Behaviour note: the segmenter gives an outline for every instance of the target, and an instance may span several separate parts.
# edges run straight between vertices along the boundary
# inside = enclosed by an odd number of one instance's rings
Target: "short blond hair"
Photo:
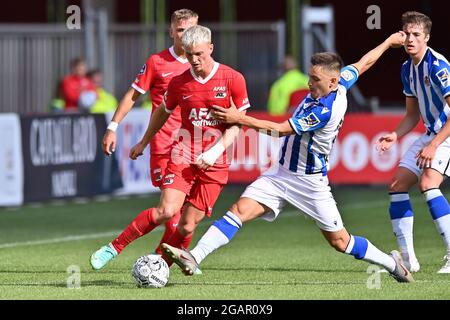
[[[175,11],[174,11],[171,16],[171,24],[175,23],[181,20],[188,20],[192,18],[193,18],[197,21],[196,22],[198,21],[198,14],[195,12],[189,9],[180,9]]]
[[[200,25],[196,25],[189,28],[184,32],[181,40],[182,44],[185,49],[189,47],[197,46],[197,45],[205,43],[210,44],[211,42],[211,30],[208,28]]]

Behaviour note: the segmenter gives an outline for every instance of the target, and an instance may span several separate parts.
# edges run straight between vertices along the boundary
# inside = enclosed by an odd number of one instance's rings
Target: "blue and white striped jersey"
[[[337,89],[333,91],[326,96],[318,99],[313,99],[310,94],[300,103],[289,122],[296,134],[294,135],[286,136],[280,152],[281,157],[279,161],[280,165],[294,173],[300,175],[321,173],[323,175],[327,175],[328,161],[328,157],[335,139],[342,124],[345,113],[347,109],[347,90],[357,81],[359,74],[357,69],[354,66],[350,65],[345,67],[341,70],[341,75]]]
[[[414,65],[410,57],[402,66],[401,71],[401,78],[403,85],[403,93],[409,97],[417,97],[421,116],[425,125],[430,132],[438,133],[446,122],[450,114],[450,108],[444,98],[450,95],[450,63],[441,55],[428,47],[426,53],[418,65]]]

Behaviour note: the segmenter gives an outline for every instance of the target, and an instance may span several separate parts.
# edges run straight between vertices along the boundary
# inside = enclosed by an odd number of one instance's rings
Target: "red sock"
[[[193,236],[193,233],[190,234],[186,236],[182,235],[177,228],[169,239],[168,239],[166,243],[172,246],[179,248],[183,247],[184,248],[188,248]],[[169,267],[173,264],[163,255],[163,259],[168,263]]]
[[[153,213],[156,208],[150,208],[141,212],[124,230],[117,238],[112,241],[112,244],[119,254],[128,244],[129,244],[138,238],[148,233],[159,225],[154,222]]]
[[[165,231],[162,237],[160,242],[155,250],[156,253],[162,255],[162,250],[161,252],[160,245],[163,243],[167,243],[168,241],[172,236],[176,230],[179,221],[181,216],[181,212],[179,212],[176,214],[170,219],[165,223]]]

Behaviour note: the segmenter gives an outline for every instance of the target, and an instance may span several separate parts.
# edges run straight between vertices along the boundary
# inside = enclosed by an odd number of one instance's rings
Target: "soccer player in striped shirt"
[[[239,199],[221,219],[216,220],[191,251],[175,248],[169,244],[162,244],[164,254],[178,264],[186,275],[193,275],[201,262],[216,249],[228,243],[245,222],[261,217],[271,222],[279,215],[284,204],[288,202],[313,219],[330,245],[338,251],[384,267],[398,282],[414,282],[411,274],[403,264],[400,253],[394,250],[388,255],[377,248],[364,237],[351,235],[345,228],[328,183],[327,173],[328,159],[334,141],[341,126],[347,107],[347,92],[361,74],[368,70],[390,46],[400,47],[406,36],[400,32],[392,35],[377,47],[366,54],[356,63],[342,68],[342,61],[336,54],[327,52],[316,54],[311,57],[311,67],[309,73],[309,83],[310,92],[300,104],[290,119],[282,123],[260,120],[244,115],[234,108],[228,109],[216,107],[215,118],[227,123],[244,125],[254,129],[265,130],[265,133],[285,136],[278,167],[264,173],[246,189]]]
[[[450,64],[443,56],[427,46],[430,36],[432,22],[429,17],[421,13],[412,11],[402,14],[403,30],[407,36],[404,46],[409,58],[401,67],[401,78],[406,98],[406,114],[395,130],[379,139],[377,147],[381,154],[387,150],[399,139],[411,131],[421,119],[425,125],[427,131],[414,142],[404,155],[389,187],[391,202],[389,210],[394,233],[402,253],[405,264],[412,272],[417,272],[420,268],[413,246],[413,211],[408,192],[418,181],[420,190],[424,196],[437,229],[444,241],[447,251],[444,257],[444,265],[437,273],[450,273],[450,205],[439,189],[445,176],[449,176],[450,170],[450,122],[448,118],[450,114]]]

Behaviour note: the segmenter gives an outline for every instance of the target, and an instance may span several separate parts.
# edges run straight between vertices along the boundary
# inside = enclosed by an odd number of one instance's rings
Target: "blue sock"
[[[368,240],[362,237],[356,236],[351,235],[350,241],[345,252],[346,253],[351,255],[360,260],[364,258],[366,254],[368,246]]]
[[[231,240],[242,225],[240,219],[230,212],[227,212],[221,219],[217,220],[213,223],[213,226],[217,228],[219,230],[227,237],[229,242]]]
[[[370,263],[374,263],[384,267],[388,270],[392,272],[395,268],[395,262],[393,258],[380,250],[371,243],[364,237],[350,235],[350,240],[348,245],[344,253],[350,254],[359,260],[363,260]]]
[[[190,252],[194,257],[198,264],[208,255],[218,248],[227,244],[235,235],[242,225],[241,220],[235,215],[232,212],[228,211],[223,217],[213,223],[211,226],[198,242],[196,246]]]
[[[424,192],[425,197],[431,214],[435,224],[438,231],[442,237],[447,247],[447,250],[450,250],[450,207],[448,202],[439,189],[431,189]]]
[[[409,260],[415,260],[417,259],[415,254],[413,240],[413,221],[414,223],[413,210],[409,196],[407,192],[401,193],[390,193],[391,201],[389,209],[392,227],[397,240],[398,245],[402,253],[403,257]]]

